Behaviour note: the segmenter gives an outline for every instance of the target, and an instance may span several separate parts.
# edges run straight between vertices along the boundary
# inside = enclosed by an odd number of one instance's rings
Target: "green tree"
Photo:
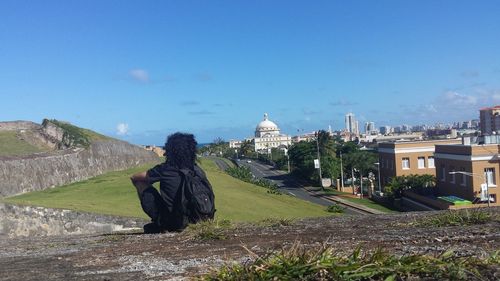
[[[331,136],[325,131],[319,131],[317,135],[317,142],[316,140],[309,142],[300,142],[291,146],[288,153],[289,153],[290,161],[293,168],[293,173],[300,176],[305,179],[316,182],[319,180],[319,173],[314,167],[314,159],[318,159],[318,149],[320,156],[320,161],[322,173],[322,177],[336,179],[340,174],[340,159],[336,156],[337,140]]]
[[[419,194],[424,195],[435,195],[436,191],[436,180],[435,176],[428,174],[420,175],[416,175],[412,174],[407,176],[399,176],[393,177],[389,183],[385,188],[385,192],[389,197],[396,198],[400,198],[405,190],[411,190]]]
[[[291,146],[288,152],[289,154],[291,164],[293,168],[292,171],[294,174],[308,180],[313,180],[314,178],[313,174],[317,173],[314,167],[314,162],[316,151],[316,143],[311,142],[302,141]]]
[[[240,151],[240,155],[251,158],[256,158],[255,146],[253,140],[244,140],[239,150]]]

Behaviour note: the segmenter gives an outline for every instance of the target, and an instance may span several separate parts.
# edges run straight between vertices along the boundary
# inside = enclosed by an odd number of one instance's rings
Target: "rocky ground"
[[[272,222],[265,226],[249,225],[242,225],[224,231],[224,239],[204,240],[195,236],[193,231],[150,235],[144,235],[138,231],[97,235],[77,235],[0,239],[0,280],[179,280],[192,278],[228,262],[244,262],[259,254],[289,246],[298,241],[306,246],[315,247],[325,243],[332,246],[340,252],[349,253],[359,245],[365,251],[381,247],[391,253],[399,255],[421,253],[435,254],[453,248],[459,255],[479,255],[500,249],[500,221],[497,219],[481,225],[448,227],[418,227],[407,224],[421,218],[428,217],[438,212],[423,212],[387,215],[349,216],[304,220],[281,224]],[[500,208],[490,209],[497,217],[500,213]]]

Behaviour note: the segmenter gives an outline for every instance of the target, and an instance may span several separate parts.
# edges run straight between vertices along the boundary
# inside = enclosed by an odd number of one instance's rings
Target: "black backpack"
[[[173,211],[175,223],[175,229],[180,230],[186,228],[189,223],[195,223],[202,221],[213,219],[216,211],[214,201],[215,197],[211,186],[206,178],[191,170],[187,169],[180,169],[179,172],[182,180],[175,199]]]

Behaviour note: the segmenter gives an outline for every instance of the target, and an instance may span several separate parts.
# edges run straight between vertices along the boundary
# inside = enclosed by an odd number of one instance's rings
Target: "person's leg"
[[[139,196],[142,208],[145,213],[151,218],[153,222],[159,222],[160,213],[160,209],[162,204],[162,199],[159,193],[153,186],[149,186],[149,187],[145,189],[141,192]]]
[[[151,219],[152,223],[144,226],[145,233],[157,233],[162,232],[163,228],[161,225],[161,218],[164,212],[165,206],[164,202],[159,193],[153,186],[149,186],[140,192],[138,191],[142,209]]]

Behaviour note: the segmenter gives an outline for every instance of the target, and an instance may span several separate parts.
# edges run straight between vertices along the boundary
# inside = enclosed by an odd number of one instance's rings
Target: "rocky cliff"
[[[126,142],[113,139],[64,123],[62,127],[58,122],[44,121],[43,126],[25,125],[30,123],[16,122],[2,122],[3,127],[8,127],[10,131],[17,129],[13,124],[23,125],[22,128],[17,127],[20,131],[31,130],[36,138],[43,139],[55,150],[24,156],[6,156],[0,157],[0,196],[4,197],[26,192],[35,191],[88,179],[106,172],[124,169],[143,164],[158,161],[159,157],[152,152]]]

